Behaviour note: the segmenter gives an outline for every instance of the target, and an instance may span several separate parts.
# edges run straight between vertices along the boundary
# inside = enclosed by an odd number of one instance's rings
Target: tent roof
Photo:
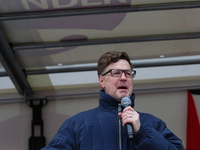
[[[160,85],[164,85],[163,88],[168,88],[166,83],[179,83],[177,87],[188,89],[192,89],[199,88],[200,72],[191,72],[182,76],[176,76],[175,72],[168,72],[174,76],[164,76],[159,79],[159,71],[174,69],[170,67],[179,65],[183,67],[178,70],[184,75],[184,68],[195,69],[200,63],[200,14],[200,1],[189,1],[179,0],[175,1],[166,0],[161,3],[157,0],[151,1],[144,0],[140,1],[122,0],[113,1],[109,0],[101,0],[92,2],[80,0],[68,2],[62,1],[42,1],[14,0],[6,1],[0,0],[0,31],[1,52],[0,55],[0,93],[1,97],[0,100],[5,101],[10,98],[26,98],[32,96],[48,96],[50,92],[52,96],[58,96],[63,94],[67,90],[73,90],[73,88],[94,87],[98,89],[98,81],[90,83],[90,79],[85,80],[82,71],[95,71],[98,58],[104,53],[111,50],[120,51],[125,51],[129,54],[135,68],[150,71],[154,71],[154,78],[152,79],[145,74],[146,78],[136,79],[135,83],[140,90],[148,88],[150,90],[155,84]],[[76,73],[84,83],[76,83],[76,79],[71,76],[67,78],[60,78],[61,72],[66,76],[71,73]],[[54,83],[55,79],[72,81],[72,83],[59,85]],[[148,67],[155,67],[149,70]],[[56,74],[56,77],[51,76]]]

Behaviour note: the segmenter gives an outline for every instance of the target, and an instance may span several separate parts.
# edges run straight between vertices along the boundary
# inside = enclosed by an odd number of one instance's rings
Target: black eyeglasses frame
[[[111,76],[114,77],[121,77],[123,73],[124,73],[127,78],[134,78],[136,74],[136,71],[135,70],[127,69],[129,70],[115,69],[109,69],[108,71],[101,75],[103,76],[107,75],[105,74],[111,73]],[[113,76],[111,72],[113,71],[111,70],[120,70],[121,71],[121,75],[119,76]],[[126,71],[131,71],[132,76],[130,77],[127,76]]]

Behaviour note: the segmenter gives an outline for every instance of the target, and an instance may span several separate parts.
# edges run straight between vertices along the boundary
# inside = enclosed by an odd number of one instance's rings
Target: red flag
[[[187,119],[187,137],[186,146],[186,150],[200,150],[200,126],[198,117],[194,101],[191,93],[190,92],[189,90],[188,93],[188,102]]]

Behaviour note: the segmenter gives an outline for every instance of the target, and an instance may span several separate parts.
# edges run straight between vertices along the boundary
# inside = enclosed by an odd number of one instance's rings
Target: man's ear
[[[100,85],[104,90],[105,86],[104,81],[104,77],[101,75],[99,75],[99,83]]]

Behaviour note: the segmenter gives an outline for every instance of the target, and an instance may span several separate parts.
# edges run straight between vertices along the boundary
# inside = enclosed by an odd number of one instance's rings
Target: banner
[[[188,101],[187,118],[187,136],[186,141],[187,139],[186,144],[186,150],[200,150],[200,126],[198,116],[195,105],[192,95],[189,90],[188,93]]]

